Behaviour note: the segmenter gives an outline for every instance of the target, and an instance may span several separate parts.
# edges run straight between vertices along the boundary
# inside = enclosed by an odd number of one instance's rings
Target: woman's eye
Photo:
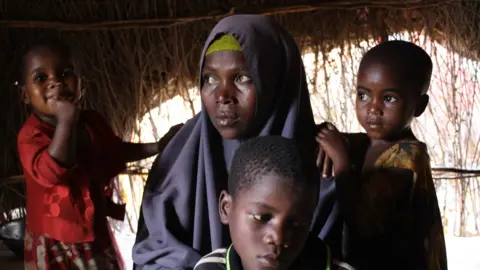
[[[255,220],[259,222],[265,223],[269,221],[272,217],[271,215],[265,214],[252,214],[251,217]]]
[[[44,74],[40,74],[35,76],[34,75],[34,80],[39,83],[42,83],[46,81],[47,80],[47,76]]]
[[[204,76],[204,83],[211,84],[217,84],[217,80],[214,77],[210,76]]]
[[[241,75],[237,76],[235,81],[239,83],[250,83],[252,81],[251,77],[244,75]]]
[[[394,96],[386,95],[388,96],[384,96],[386,97],[384,98],[386,102],[392,103],[397,101],[397,98],[393,97]]]

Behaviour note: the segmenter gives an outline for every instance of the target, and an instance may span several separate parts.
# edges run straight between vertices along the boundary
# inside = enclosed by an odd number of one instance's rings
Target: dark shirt
[[[298,269],[302,270],[311,269],[342,270],[354,270],[354,268],[345,263],[332,260],[329,248],[325,243],[316,237],[312,236],[307,242],[304,249],[290,268],[291,269]],[[195,266],[194,270],[243,270],[241,259],[232,244],[229,248],[218,249],[203,257]]]

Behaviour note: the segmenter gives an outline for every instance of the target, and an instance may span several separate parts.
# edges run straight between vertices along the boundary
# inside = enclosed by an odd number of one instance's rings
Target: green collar
[[[331,255],[330,248],[325,243],[326,251],[326,270],[331,270]],[[232,243],[227,250],[226,255],[226,268],[227,270],[231,270],[230,260],[230,256],[233,245]]]

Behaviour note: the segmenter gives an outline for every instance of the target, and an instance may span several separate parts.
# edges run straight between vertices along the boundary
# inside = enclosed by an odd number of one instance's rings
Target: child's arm
[[[170,128],[170,129],[158,142],[152,143],[135,143],[125,142],[122,144],[122,148],[126,162],[130,162],[144,159],[160,153],[165,149],[169,142],[174,136],[183,126],[183,124],[179,124]]]
[[[322,147],[320,143],[320,138],[319,136],[322,130],[333,125],[328,122],[324,122],[316,126],[317,138],[317,142],[319,143],[319,147],[317,157],[316,164],[320,171],[322,177],[327,178],[332,177],[333,169],[333,163],[330,157],[326,153]],[[363,147],[365,143],[365,133],[344,133],[340,132],[340,133],[348,144],[350,154],[351,152],[350,147],[355,146],[355,150],[358,146]]]
[[[54,135],[48,149],[50,156],[61,165],[65,167],[71,167],[75,164],[76,152],[76,128],[77,112],[78,110],[76,104],[66,100],[61,99],[59,96],[59,89],[58,87],[47,93],[47,103],[51,108],[56,119],[56,125]]]
[[[59,100],[56,95],[56,91],[49,91],[47,95],[49,105],[55,113],[57,125],[52,139],[43,132],[35,127],[27,127],[21,131],[18,137],[18,150],[24,173],[30,175],[31,179],[37,183],[48,188],[64,183],[68,180],[70,175],[73,171],[75,163],[76,147],[76,141],[75,134],[77,109],[75,105],[67,101]]]
[[[402,195],[408,194],[412,187],[413,173],[409,170],[394,168],[382,169],[378,169],[368,172],[364,172],[359,168],[354,168],[351,155],[348,150],[349,149],[345,140],[341,133],[332,125],[330,123],[320,131],[317,139],[325,153],[330,157],[334,165],[335,180],[338,199],[342,215],[350,230],[354,230],[356,235],[368,238],[375,234],[381,234],[392,214],[392,208],[396,201],[398,201]],[[389,182],[384,180],[389,178]]]

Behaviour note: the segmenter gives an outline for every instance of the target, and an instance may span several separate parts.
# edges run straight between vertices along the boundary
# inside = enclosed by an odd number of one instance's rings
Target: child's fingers
[[[330,177],[332,172],[332,161],[329,156],[326,156],[324,160],[323,175],[324,178]]]
[[[327,129],[323,129],[316,135],[323,138],[324,137],[330,133],[331,131]]]
[[[333,124],[329,123],[327,123],[326,126],[326,128],[332,131],[336,131],[337,130],[335,126]]]
[[[57,100],[60,99],[60,89],[57,87],[52,87],[54,88],[50,88],[46,91],[45,96],[47,100],[49,99],[53,99]]]
[[[325,128],[328,123],[329,122],[324,122],[318,125],[316,125],[316,131],[318,132],[323,129]]]
[[[323,164],[325,157],[325,153],[321,147],[319,148],[319,152],[317,156],[316,164],[319,169],[323,168]]]

